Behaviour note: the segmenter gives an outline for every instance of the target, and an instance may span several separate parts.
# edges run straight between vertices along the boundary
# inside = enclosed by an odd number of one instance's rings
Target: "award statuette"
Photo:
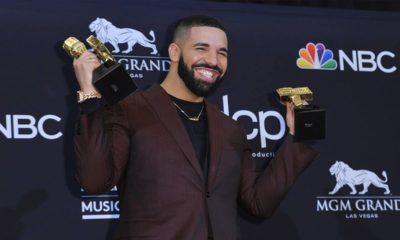
[[[294,138],[297,141],[325,139],[325,110],[320,108],[317,106],[306,103],[308,101],[313,101],[313,94],[311,90],[307,87],[292,88],[288,87],[276,89],[280,99],[280,101],[284,106],[287,103],[294,103],[294,125],[295,129]]]
[[[104,44],[92,35],[86,40],[90,46],[90,47],[94,49],[98,57],[102,60],[103,64],[94,70],[93,75],[93,79],[92,81],[94,86],[106,101],[110,105],[114,104],[126,97],[137,89],[136,85],[125,70],[123,66],[116,61]],[[85,45],[77,39],[73,37],[70,37],[64,41],[63,48],[72,58],[78,58],[86,49]]]

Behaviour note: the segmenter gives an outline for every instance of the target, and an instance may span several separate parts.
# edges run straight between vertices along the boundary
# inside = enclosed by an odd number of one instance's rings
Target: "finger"
[[[76,68],[76,67],[81,68],[85,66],[92,66],[96,68],[100,66],[101,64],[99,58],[94,54],[90,52],[84,52],[78,59],[74,59],[73,63],[73,67]]]
[[[288,111],[293,111],[294,108],[294,104],[291,102],[287,102],[286,105]]]
[[[85,52],[81,54],[81,55],[78,59],[78,60],[83,61],[93,61],[97,59],[98,61],[97,55],[89,51],[85,51]]]
[[[95,60],[94,61],[94,67],[97,68],[101,65],[100,61],[97,59]]]
[[[100,60],[96,57],[89,57],[87,60],[87,61],[96,65],[99,65],[100,64]]]
[[[89,56],[85,56],[85,60],[91,62],[99,62],[99,60],[96,55],[87,55]]]

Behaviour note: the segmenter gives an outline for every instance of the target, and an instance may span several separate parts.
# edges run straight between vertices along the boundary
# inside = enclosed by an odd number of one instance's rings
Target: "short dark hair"
[[[201,15],[191,15],[193,16],[189,16],[182,18],[176,22],[173,34],[173,41],[175,42],[177,38],[179,38],[184,32],[193,27],[199,27],[203,26],[210,27],[214,27],[220,29],[226,33],[225,29],[219,21],[215,18],[207,16]]]

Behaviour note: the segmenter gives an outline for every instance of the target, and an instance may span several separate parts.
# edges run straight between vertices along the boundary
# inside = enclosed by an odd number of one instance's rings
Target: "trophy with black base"
[[[130,77],[121,64],[117,63],[112,55],[102,42],[98,40],[95,36],[91,35],[86,40],[90,47],[94,49],[98,57],[102,60],[103,64],[94,70],[92,82],[94,86],[109,105],[115,104],[136,90],[137,90],[137,86]],[[80,55],[87,50],[84,43],[73,37],[70,37],[64,41],[63,48],[72,58],[79,58]]]
[[[311,90],[307,87],[300,87],[296,88],[284,87],[276,90],[280,98],[280,102],[284,105],[287,103],[294,103],[294,137],[295,141],[313,140],[324,139],[326,130],[325,115],[325,110],[318,107],[318,106],[309,104],[308,102],[313,100],[313,94]]]

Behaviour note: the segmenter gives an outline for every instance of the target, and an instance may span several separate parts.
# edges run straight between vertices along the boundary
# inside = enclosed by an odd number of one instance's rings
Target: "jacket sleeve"
[[[76,158],[76,176],[83,189],[87,192],[93,194],[99,194],[109,191],[119,180],[124,171],[129,155],[129,144],[130,144],[127,118],[123,103],[121,103],[111,106],[103,107],[85,114],[80,114],[74,136],[74,143]]]
[[[251,155],[251,150],[245,138],[245,148],[243,154],[241,176],[240,196],[239,197],[241,204],[255,216],[266,218],[270,217],[283,199],[296,179],[306,168],[318,154],[307,144],[299,142],[294,142],[293,137],[289,133],[275,156],[264,171],[260,173],[255,172],[253,166],[253,161]]]

